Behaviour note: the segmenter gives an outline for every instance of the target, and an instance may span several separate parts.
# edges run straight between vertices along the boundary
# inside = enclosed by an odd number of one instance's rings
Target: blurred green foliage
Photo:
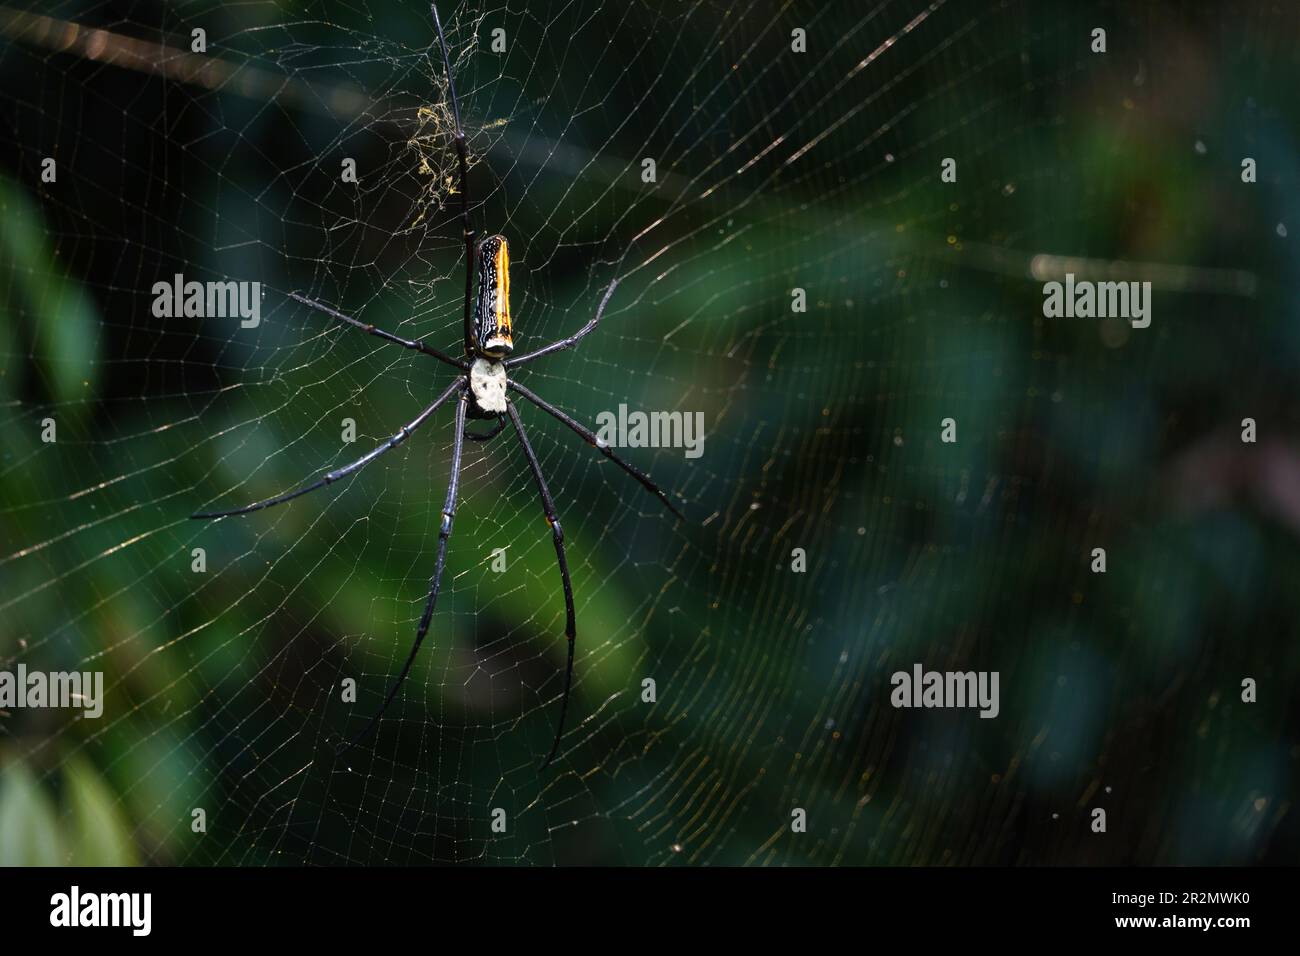
[[[1277,227],[1295,223],[1295,64],[1273,46],[1296,16],[1265,5],[1104,7],[1065,3],[941,6],[904,34],[925,3],[791,8],[817,45],[811,63],[784,57],[785,29],[760,8],[595,4],[448,16],[457,50],[502,22],[517,46],[501,61],[477,49],[460,62],[480,227],[511,234],[519,343],[526,348],[576,329],[614,274],[623,282],[597,334],[528,372],[528,385],[583,418],[618,406],[704,410],[705,456],[634,455],[691,504],[685,528],[552,421],[525,415],[564,521],[578,602],[580,655],[564,755],[554,773],[537,771],[553,730],[565,644],[555,556],[521,454],[505,439],[471,450],[434,631],[378,740],[335,761],[332,748],[370,715],[409,647],[427,587],[449,449],[448,414],[343,486],[249,519],[200,525],[188,513],[267,497],[355,456],[413,417],[446,381],[443,367],[327,324],[283,296],[300,288],[372,322],[456,350],[462,271],[453,209],[431,207],[422,227],[404,233],[429,185],[398,121],[439,92],[418,5],[371,3],[287,12],[281,4],[195,5],[125,25],[176,37],[202,19],[222,58],[390,96],[365,116],[172,84],[5,40],[0,59],[12,159],[0,195],[0,662],[106,671],[112,711],[101,721],[0,713],[0,863],[1233,863],[1293,861],[1300,597],[1297,505],[1295,253]],[[1152,329],[1042,320],[1036,253],[1250,272],[1251,293],[1158,289]],[[181,268],[189,278],[259,277],[270,291],[255,336],[213,319],[198,326],[151,317],[147,290]],[[888,676],[918,660],[933,668],[999,670],[1004,697],[998,721],[889,708]],[[1111,55],[1094,58],[1082,40],[1098,15],[1110,22]],[[341,155],[357,155],[362,188],[348,192],[333,178]],[[1252,190],[1235,177],[1247,149],[1267,172]],[[49,152],[63,163],[58,189],[33,174]],[[1235,440],[1245,415],[1262,422],[1258,450]],[[658,186],[640,184],[638,158],[659,153]],[[1107,839],[1088,832],[1089,807],[1110,809]],[[959,184],[937,185],[944,156],[959,156]],[[1261,680],[1259,703],[1240,703],[1241,677]],[[512,562],[505,582],[487,566],[499,545]],[[60,442],[43,447],[37,423],[56,417]],[[958,444],[938,441],[940,419],[958,417]],[[1098,541],[1109,551],[1105,577],[1087,570]],[[340,417],[355,417],[359,443],[339,443]],[[809,289],[809,313],[788,311],[794,286]],[[809,810],[809,834],[789,832],[794,806]],[[342,679],[358,680],[357,708],[340,703]],[[792,548],[808,550],[808,574],[790,573]],[[499,805],[512,822],[503,836],[487,825]],[[645,675],[660,688],[654,706],[639,700]],[[209,573],[191,571],[193,548],[205,548]]]

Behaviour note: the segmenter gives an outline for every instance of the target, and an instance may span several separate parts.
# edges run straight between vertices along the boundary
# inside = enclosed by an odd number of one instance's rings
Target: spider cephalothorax
[[[466,258],[464,313],[465,359],[457,359],[419,340],[408,340],[292,292],[289,297],[384,340],[428,355],[458,370],[457,378],[427,407],[389,439],[354,462],[326,473],[322,478],[298,489],[230,511],[198,513],[194,518],[215,518],[246,514],[292,500],[350,475],[402,442],[448,400],[457,397],[448,489],[442,508],[438,542],[428,594],[411,650],[378,711],[352,743],[358,743],[375,727],[407,677],[430,625],[439,592],[456,507],[464,439],[486,441],[503,432],[508,419],[516,434],[541,498],[543,512],[553,540],[565,599],[567,658],[561,708],[553,744],[544,764],[550,764],[560,745],[572,682],[576,633],[574,601],[562,528],[552,498],[510,392],[514,392],[561,422],[642,484],[679,518],[683,515],[648,476],[618,456],[588,428],[508,376],[507,370],[574,345],[596,327],[618,282],[611,280],[592,318],[576,334],[520,356],[514,356],[509,298],[509,257],[506,237],[493,234],[476,245],[469,213],[468,156],[443,30],[434,6],[433,16],[444,67],[455,128],[453,142],[459,164],[462,223]],[[497,419],[496,426],[483,435],[466,430],[467,418]]]
[[[507,412],[507,401],[506,394],[509,382],[505,366],[501,361],[493,361],[479,357],[472,362],[469,375],[470,389],[475,406],[475,417],[485,418],[498,416]]]

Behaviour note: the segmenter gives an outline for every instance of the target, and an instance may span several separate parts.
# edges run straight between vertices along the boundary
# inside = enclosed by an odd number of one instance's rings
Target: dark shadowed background
[[[388,329],[458,352],[464,277],[445,89],[427,8],[416,2],[12,2],[0,9],[0,667],[104,672],[106,712],[0,710],[0,863],[1242,864],[1295,862],[1300,581],[1300,316],[1296,294],[1298,11],[1293,4],[891,1],[843,3],[442,3],[470,148],[475,226],[510,237],[516,342],[529,349],[581,327],[614,277],[621,282],[600,327],[578,347],[520,371],[518,379],[583,420],[628,407],[704,413],[704,454],[643,447],[625,453],[685,500],[683,524],[553,419],[522,408],[565,524],[578,604],[578,658],[568,726],[556,764],[543,772],[563,686],[563,607],[551,543],[522,454],[509,434],[468,450],[443,594],[419,662],[374,738],[336,760],[333,748],[372,715],[409,649],[431,574],[451,444],[450,409],[348,481],[276,509],[205,524],[187,515],[264,498],[354,459],[411,419],[449,380],[445,366],[343,327],[287,298],[296,289]],[[1065,273],[1153,282],[1152,323],[1042,317],[1042,283]],[[889,677],[912,666],[1000,673],[1000,714],[892,708]],[[153,315],[153,283],[184,278],[261,282],[262,323]]]

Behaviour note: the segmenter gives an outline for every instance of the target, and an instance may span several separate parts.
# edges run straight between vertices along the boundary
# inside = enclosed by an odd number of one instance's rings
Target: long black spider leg
[[[566,610],[567,661],[562,702],[553,745],[542,767],[548,767],[556,755],[561,741],[570,695],[574,664],[576,630],[574,602],[564,543],[564,534],[556,513],[556,509],[535,453],[526,435],[514,403],[508,401],[507,410],[516,433],[521,443],[539,490],[547,523],[551,529],[562,581]]]
[[[359,321],[319,302],[309,299],[294,292],[289,292],[289,297],[305,305],[322,312],[380,338],[426,354],[463,371],[468,370],[468,365],[465,361],[454,358],[420,341],[404,339],[370,324]]]
[[[596,435],[589,429],[527,388],[512,380],[508,381],[508,387],[515,390],[525,398],[563,423],[614,462],[660,500],[675,516],[682,520],[686,518],[648,475],[624,460],[605,445],[598,442]]]
[[[610,284],[600,302],[593,318],[581,329],[574,335],[551,344],[535,351],[518,356],[505,359],[503,364],[508,367],[514,367],[524,364],[542,356],[571,347],[594,329],[600,321],[607,304],[618,284],[618,279],[613,279]]]
[[[491,430],[486,433],[481,434],[470,432],[467,427],[465,433],[465,437],[471,440],[480,442],[489,440],[499,434],[503,431],[507,423],[503,416],[498,415],[498,420],[495,426]]]
[[[374,729],[392,702],[409,673],[428,631],[437,600],[444,568],[447,545],[452,529],[458,490],[468,395],[463,391],[457,405],[449,485],[443,509],[434,569],[430,582],[430,589],[411,650],[399,674],[389,690],[382,706],[350,744],[342,744],[336,752],[340,754],[364,740]]]
[[[358,470],[401,443],[450,397],[458,390],[465,387],[465,379],[459,376],[456,381],[415,418],[382,444],[355,461],[341,468],[329,472],[322,478],[302,488],[232,510],[217,512],[194,513],[190,517],[194,519],[211,519],[245,514],[270,507],[295,499],[332,483]]]
[[[455,128],[453,142],[458,156],[459,176],[459,189],[461,196],[461,213],[466,259],[466,275],[464,309],[464,338],[467,355],[478,355],[478,349],[472,325],[471,305],[473,294],[472,283],[474,264],[474,234],[469,215],[468,168],[468,157],[466,139],[462,126],[457,96],[453,80],[449,54],[443,30],[435,3],[430,5],[444,65]]]

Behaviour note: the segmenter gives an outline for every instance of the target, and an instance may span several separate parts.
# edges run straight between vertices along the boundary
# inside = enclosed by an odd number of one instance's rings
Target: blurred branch
[[[365,117],[399,127],[405,137],[416,124],[353,85],[315,83],[247,64],[235,65],[216,57],[197,54],[163,43],[143,40],[42,15],[0,8],[0,35],[58,52],[65,52],[121,68],[153,74],[175,82],[349,120]],[[1037,282],[1063,277],[1068,270],[1080,277],[1150,281],[1156,290],[1177,292],[1211,292],[1253,297],[1257,287],[1256,275],[1248,271],[1141,262],[1100,260],[1043,254],[966,241],[956,259],[946,238],[914,230],[905,237],[894,236],[913,255],[944,259],[959,266]],[[514,159],[537,167],[595,178],[603,185],[641,193],[640,181],[625,175],[635,164],[624,157],[593,153],[532,132],[523,137],[506,128],[501,138]],[[691,183],[686,177],[666,170],[660,175],[665,192],[683,195]],[[848,238],[860,240],[871,230],[871,223],[862,222],[840,231]]]

